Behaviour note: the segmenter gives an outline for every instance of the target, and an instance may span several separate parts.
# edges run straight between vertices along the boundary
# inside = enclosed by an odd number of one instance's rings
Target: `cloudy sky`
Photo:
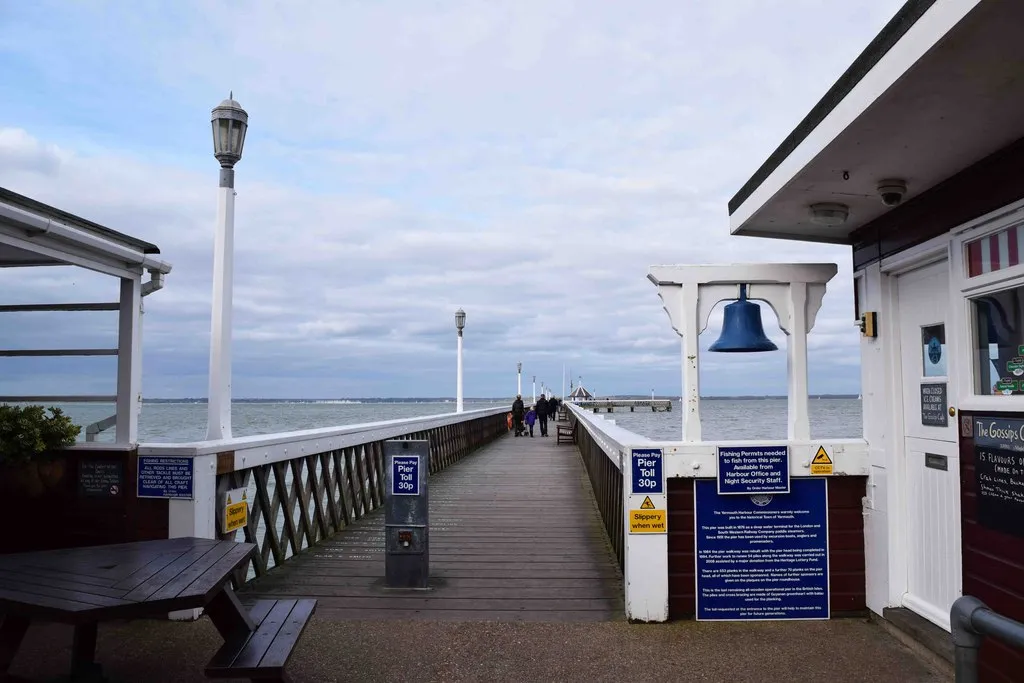
[[[563,364],[597,393],[680,393],[680,345],[646,272],[651,264],[763,261],[831,261],[841,264],[810,339],[811,391],[859,393],[858,332],[854,329],[849,249],[729,236],[726,202],[815,103],[898,8],[902,0],[514,0],[102,1],[0,1],[0,185],[157,244],[174,267],[163,290],[146,299],[144,394],[149,397],[206,396],[217,165],[212,156],[209,111],[231,91],[250,114],[250,128],[237,178],[234,396],[240,397],[454,396],[456,307],[466,309],[466,396],[504,396],[515,390],[515,361],[523,361],[526,387],[533,375],[559,389]],[[112,358],[0,360],[0,393],[108,393],[114,389]],[[113,345],[117,324],[113,313],[4,314],[2,347]],[[702,354],[702,390],[707,395],[785,393],[786,359],[784,350],[750,356]],[[115,281],[78,270],[6,271],[0,274],[2,303],[112,300]],[[704,349],[718,336],[722,303],[701,340]],[[766,308],[766,328],[783,350],[785,339]]]

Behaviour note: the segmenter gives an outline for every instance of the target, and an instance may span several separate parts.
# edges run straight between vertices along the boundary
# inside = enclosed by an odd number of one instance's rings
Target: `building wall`
[[[992,527],[979,517],[977,483],[975,470],[976,448],[972,437],[962,435],[960,441],[963,572],[963,593],[976,597],[1006,616],[1024,623],[1024,518],[1013,521],[1008,520],[1011,530],[1015,524],[1019,532],[1015,534]],[[1021,679],[1010,678],[1005,672],[1020,672],[1024,676],[1024,652],[1010,648],[990,639],[986,639],[979,660],[982,680],[1004,682]],[[1023,420],[1024,413],[960,413],[971,421],[981,416]]]

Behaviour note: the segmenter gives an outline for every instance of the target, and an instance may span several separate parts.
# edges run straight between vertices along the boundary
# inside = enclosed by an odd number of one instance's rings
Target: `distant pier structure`
[[[574,401],[574,403],[582,408],[591,410],[595,413],[605,412],[612,413],[617,408],[624,409],[628,408],[630,412],[635,412],[636,408],[649,409],[653,412],[669,412],[673,409],[671,399],[635,399],[591,398]]]

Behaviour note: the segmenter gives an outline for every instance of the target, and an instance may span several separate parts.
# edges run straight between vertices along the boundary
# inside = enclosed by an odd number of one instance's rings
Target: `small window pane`
[[[974,324],[974,345],[976,357],[975,392],[979,394],[1011,395],[1024,393],[1024,311],[1024,285],[982,296],[972,300]]]
[[[990,235],[974,240],[966,245],[966,261],[968,277],[974,277],[1020,265],[1024,258],[1024,225],[1015,225]]]
[[[922,327],[922,343],[923,377],[947,377],[947,354],[944,325],[940,324],[931,326]]]

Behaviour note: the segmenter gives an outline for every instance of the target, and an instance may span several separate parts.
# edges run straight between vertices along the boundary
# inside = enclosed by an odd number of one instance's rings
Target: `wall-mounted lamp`
[[[861,331],[863,336],[871,338],[877,338],[878,334],[877,325],[877,312],[866,312],[861,316],[859,320],[855,320],[855,324]]]

